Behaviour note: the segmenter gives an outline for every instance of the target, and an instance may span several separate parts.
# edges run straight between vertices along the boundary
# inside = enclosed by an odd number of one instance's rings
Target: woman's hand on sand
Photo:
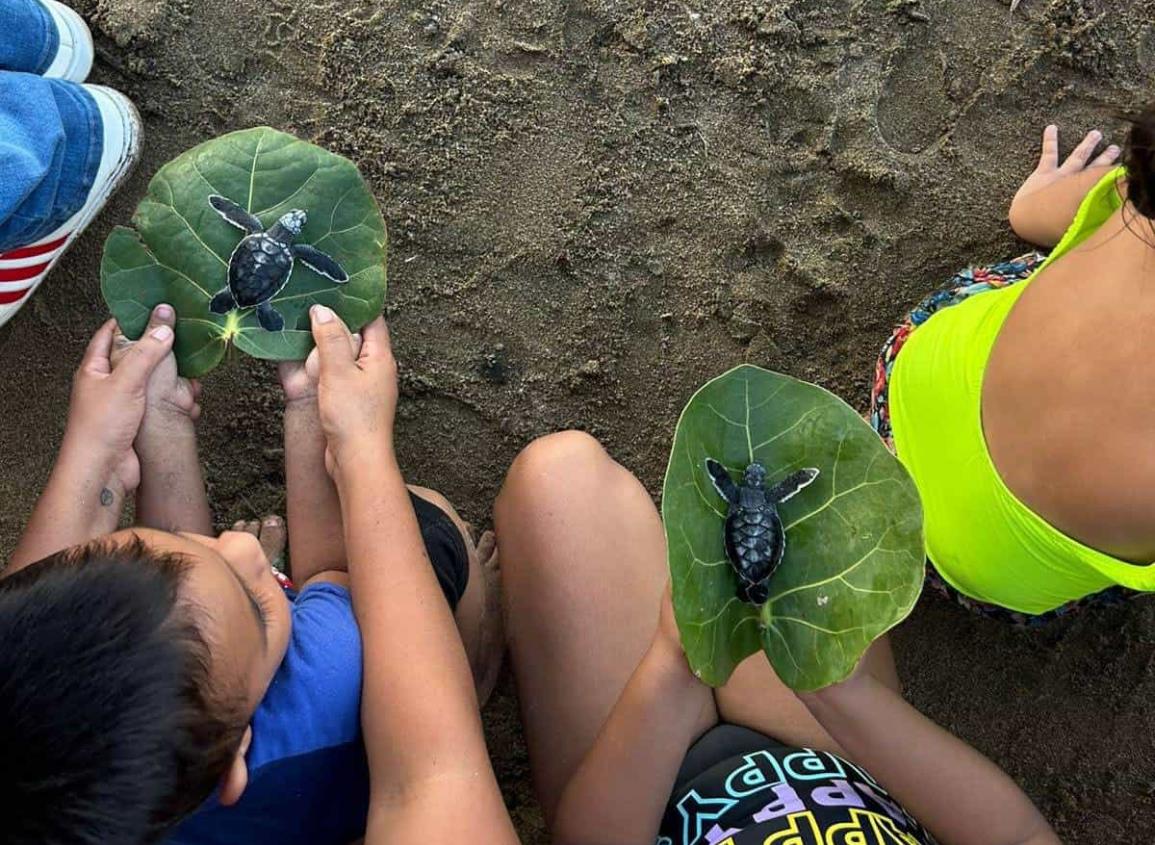
[[[398,395],[397,366],[393,355],[389,333],[383,318],[379,317],[363,329],[360,351],[355,351],[355,340],[339,317],[328,307],[317,305],[310,312],[316,348],[306,362],[306,372],[317,384],[317,396],[321,422],[327,441],[326,466],[336,481],[346,469],[375,467],[378,463],[394,464],[393,427]]]
[[[183,425],[197,420],[202,412],[199,402],[201,387],[199,381],[180,377],[176,360],[171,351],[162,358],[153,371],[148,381],[146,393],[146,408],[141,427],[164,428],[173,425]],[[110,360],[114,373],[141,341],[130,341],[118,330],[115,335]],[[162,326],[175,328],[176,312],[170,305],[160,304],[152,312],[149,323],[142,338]]]
[[[171,326],[160,324],[150,326],[139,341],[133,344],[119,359],[114,369],[112,359],[117,322],[109,319],[96,333],[90,342],[74,378],[63,452],[70,451],[87,462],[98,464],[101,470],[110,473],[125,493],[139,485],[140,469],[133,445],[145,415],[150,378],[164,360],[170,358],[174,337]]]
[[[1019,189],[1012,203],[1012,215],[1017,202],[1063,179],[1078,175],[1091,168],[1105,168],[1115,165],[1121,153],[1120,147],[1111,144],[1097,156],[1093,155],[1104,137],[1098,129],[1089,132],[1066,160],[1060,163],[1059,148],[1059,128],[1055,125],[1048,125],[1044,131],[1040,158],[1036,168]]]

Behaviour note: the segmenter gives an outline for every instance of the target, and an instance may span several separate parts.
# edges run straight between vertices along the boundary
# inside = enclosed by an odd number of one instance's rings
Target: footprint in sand
[[[880,131],[886,143],[896,150],[912,153],[921,152],[941,138],[952,109],[945,86],[945,59],[939,52],[928,49],[916,49],[907,51],[897,59],[887,74],[876,110],[876,117]]]

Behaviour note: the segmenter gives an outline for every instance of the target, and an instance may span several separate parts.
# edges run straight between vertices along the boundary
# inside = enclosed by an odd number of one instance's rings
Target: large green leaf
[[[279,360],[300,360],[313,348],[307,318],[309,306],[318,302],[333,308],[355,331],[381,313],[386,287],[385,264],[387,241],[384,221],[372,195],[353,162],[269,127],[228,134],[193,148],[164,166],[155,176],[133,219],[134,229],[117,227],[107,239],[101,269],[102,291],[109,308],[128,337],[137,339],[144,330],[151,309],[163,301],[174,305],[178,315],[175,350],[182,375],[201,376],[221,362],[230,344],[255,357]],[[223,315],[212,314],[208,306],[212,296],[227,285],[228,260],[244,233],[219,217],[207,200],[213,194],[223,195],[257,216],[267,229],[292,208],[307,211],[309,221],[295,242],[312,245],[334,257],[351,277],[346,285],[337,285],[297,262],[287,286],[271,301],[285,319],[285,331],[271,334],[259,326],[254,309],[239,309]]]
[[[687,657],[696,674],[714,687],[724,684],[740,661],[762,648],[782,681],[795,690],[811,691],[847,678],[872,641],[907,617],[919,595],[925,568],[921,504],[912,480],[874,432],[846,403],[819,387],[745,364],[709,382],[692,397],[679,420],[664,487],[663,512],[676,615]],[[766,466],[770,486],[799,468],[818,467],[818,480],[778,508],[787,531],[786,557],[770,582],[770,597],[761,610],[736,598],[737,578],[726,558],[723,533],[726,505],[714,489],[703,467],[707,456],[722,461],[737,481],[747,465],[755,460]]]

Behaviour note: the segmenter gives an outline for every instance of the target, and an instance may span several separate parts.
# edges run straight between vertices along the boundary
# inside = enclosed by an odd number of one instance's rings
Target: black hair
[[[1127,189],[1127,199],[1142,216],[1155,220],[1155,101],[1142,110],[1125,116],[1131,122],[1131,129],[1124,157],[1124,162],[1128,174]]]
[[[237,752],[248,718],[237,696],[223,696],[212,688],[209,651],[189,608],[178,596],[188,566],[181,557],[154,554],[139,539],[119,546],[100,542],[59,553],[0,581],[0,841],[14,845],[151,843],[211,794]]]

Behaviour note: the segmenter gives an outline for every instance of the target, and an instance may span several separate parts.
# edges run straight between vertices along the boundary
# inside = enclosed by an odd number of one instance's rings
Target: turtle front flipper
[[[215,314],[222,315],[231,311],[237,307],[236,301],[232,293],[230,288],[226,287],[215,295],[210,302],[210,311]]]
[[[338,284],[346,284],[350,278],[346,271],[331,257],[310,245],[299,244],[292,247],[294,257],[316,273]]]
[[[711,458],[707,458],[705,462],[706,469],[718,494],[726,501],[731,504],[736,504],[739,499],[739,489],[723,465]]]
[[[793,473],[769,491],[768,497],[771,502],[780,503],[787,501],[803,489],[811,484],[821,472],[816,468],[806,468]]]
[[[264,231],[264,227],[256,217],[231,200],[217,194],[209,195],[209,203],[225,221],[249,234],[257,234]]]
[[[256,313],[259,322],[263,329],[270,332],[281,332],[284,328],[284,317],[268,302],[264,302],[257,306]]]

